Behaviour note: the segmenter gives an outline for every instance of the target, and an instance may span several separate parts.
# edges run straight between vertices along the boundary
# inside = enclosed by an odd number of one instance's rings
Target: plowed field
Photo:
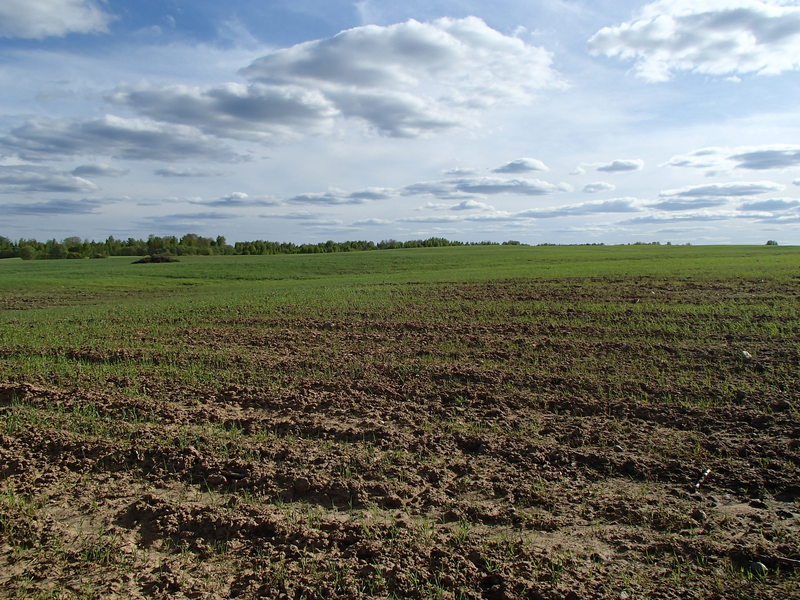
[[[513,278],[451,281],[327,280],[299,295],[254,281],[238,295],[220,287],[98,288],[80,296],[56,286],[0,290],[0,546],[0,598],[427,598],[554,599],[798,598],[800,589],[800,260],[777,274],[703,277],[688,269],[666,276],[651,273],[550,277],[519,271]],[[182,262],[157,273],[180,273]]]

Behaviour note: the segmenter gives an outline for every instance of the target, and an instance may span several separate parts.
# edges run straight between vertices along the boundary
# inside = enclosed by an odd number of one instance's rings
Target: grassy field
[[[60,261],[0,260],[0,597],[316,598],[788,598],[800,596],[800,382],[800,249],[789,247],[502,247],[415,249],[338,254],[182,258],[180,263],[135,265],[132,258]]]

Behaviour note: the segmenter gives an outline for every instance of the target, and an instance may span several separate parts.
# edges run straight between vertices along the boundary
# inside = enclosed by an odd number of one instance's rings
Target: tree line
[[[119,239],[110,236],[104,241],[85,240],[78,237],[69,237],[60,241],[55,239],[42,242],[34,239],[21,239],[16,242],[0,235],[0,258],[45,259],[67,259],[104,258],[112,256],[143,256],[163,254],[172,256],[195,255],[247,255],[304,254],[361,251],[406,248],[435,247],[477,245],[500,245],[496,242],[462,242],[433,237],[422,240],[400,241],[391,239],[378,242],[366,241],[355,241],[335,242],[331,240],[314,244],[300,244],[259,240],[239,242],[228,244],[224,236],[207,237],[189,233],[179,238],[175,236],[160,236],[150,235],[146,240],[133,238]],[[504,241],[502,245],[521,245],[516,241]]]

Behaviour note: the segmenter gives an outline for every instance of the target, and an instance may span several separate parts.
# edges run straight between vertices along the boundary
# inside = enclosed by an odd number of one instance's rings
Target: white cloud
[[[53,36],[58,37],[73,33],[92,33],[105,32],[112,17],[101,9],[94,0],[3,0],[0,4],[0,37],[11,38],[27,38],[40,39]]]
[[[79,215],[94,214],[100,206],[100,202],[93,200],[73,200],[60,199],[42,202],[14,203],[2,205],[2,210],[4,215],[30,215],[37,216],[60,215]]]
[[[455,211],[478,210],[494,210],[494,207],[488,204],[474,200],[469,199],[456,204],[449,207],[449,210]]]
[[[690,186],[678,189],[662,191],[659,196],[663,197],[686,198],[717,197],[737,197],[757,195],[769,192],[784,190],[784,186],[773,182],[765,181],[760,182],[738,182]]]
[[[552,183],[537,179],[506,179],[487,177],[469,178],[456,179],[449,182],[456,191],[472,194],[490,195],[501,194],[511,194],[530,195],[534,196],[552,194],[562,190]]]
[[[800,166],[800,146],[796,145],[784,145],[780,146],[753,148],[747,149],[731,156],[730,159],[735,162],[737,168],[755,170],[780,169]]]
[[[794,181],[793,179],[793,184],[797,186],[800,186],[800,179],[795,179]]]
[[[573,205],[568,205],[554,208],[542,209],[532,209],[516,213],[520,217],[534,218],[538,219],[588,215],[595,214],[639,212],[641,210],[639,201],[635,198],[620,198],[611,200],[596,202],[589,202]]]
[[[738,210],[747,211],[780,212],[800,207],[800,200],[782,199],[771,199],[769,200],[747,202],[741,203]]]
[[[458,167],[443,171],[443,174],[448,176],[459,177],[478,175],[478,171],[476,169],[466,168],[462,168]]]
[[[588,41],[592,53],[636,60],[635,73],[646,81],[660,82],[669,80],[674,72],[685,71],[720,76],[742,74],[776,74],[800,68],[800,6],[785,0],[660,0],[646,5],[629,21],[616,26],[603,28]]]
[[[641,170],[644,166],[644,161],[640,159],[618,159],[608,163],[597,167],[596,171],[605,172],[628,172]]]
[[[442,18],[430,23],[411,21],[388,26],[371,25],[345,30],[331,38],[302,43],[261,56],[239,72],[250,82],[203,87],[139,85],[120,88],[107,99],[155,120],[193,126],[210,135],[267,142],[278,142],[310,133],[329,133],[336,121],[349,120],[387,137],[416,137],[471,124],[488,108],[495,105],[528,104],[541,90],[564,87],[552,66],[549,52],[489,28],[482,20],[472,17],[463,19]]]
[[[587,184],[583,188],[583,192],[588,193],[596,193],[606,191],[612,191],[616,189],[615,185],[605,182],[596,182]]]
[[[7,135],[0,138],[0,147],[14,153],[27,160],[59,159],[75,155],[89,155],[108,154],[116,158],[140,160],[179,160],[204,158],[210,160],[234,161],[241,158],[218,142],[191,127],[161,123],[145,119],[130,119],[113,116],[85,121],[71,120],[34,119],[14,129]]]
[[[664,164],[667,166],[712,169],[716,171],[729,171],[733,169],[758,170],[781,169],[800,167],[800,145],[777,144],[767,145],[727,147],[711,147],[698,149],[687,154],[674,156]]]
[[[725,162],[732,151],[729,149],[718,147],[699,148],[686,154],[674,156],[661,166],[682,167],[704,169],[716,169],[722,167]]]
[[[384,199],[388,197],[388,193],[381,188],[377,189],[371,189],[349,193],[335,188],[324,193],[310,193],[297,195],[287,199],[286,202],[290,204],[305,204],[327,206],[352,205],[363,204],[369,201]]]
[[[111,102],[132,108],[141,114],[158,121],[183,124],[195,127],[204,132],[217,136],[262,141],[278,141],[292,137],[294,133],[321,132],[330,127],[332,118],[338,113],[331,101],[317,91],[295,86],[267,86],[259,84],[248,85],[229,83],[216,87],[206,88],[183,86],[144,86],[121,88],[108,97]]]
[[[669,199],[656,203],[647,206],[662,211],[675,212],[722,206],[728,204],[727,198],[710,198],[702,197],[700,198],[675,198]]]
[[[496,173],[519,173],[535,171],[549,171],[549,169],[541,160],[533,158],[521,158],[510,162],[492,171]]]
[[[251,81],[269,87],[296,86],[325,98],[343,116],[362,120],[382,134],[394,137],[415,137],[427,132],[450,128],[470,122],[479,111],[498,104],[528,103],[543,89],[563,87],[563,83],[551,66],[551,56],[548,52],[490,28],[481,19],[471,17],[463,19],[442,18],[425,24],[414,20],[388,26],[367,25],[343,31],[331,38],[303,43],[262,56],[240,72]]]
[[[47,167],[20,165],[14,166],[0,166],[0,192],[4,193],[23,192],[70,192],[83,193],[97,191],[97,186],[89,180],[66,173],[61,173]]]
[[[258,206],[277,206],[283,203],[273,197],[252,197],[248,194],[243,192],[234,192],[216,200],[210,201],[202,201],[200,200],[190,201],[191,204],[201,205],[211,207],[221,207],[236,208]]]

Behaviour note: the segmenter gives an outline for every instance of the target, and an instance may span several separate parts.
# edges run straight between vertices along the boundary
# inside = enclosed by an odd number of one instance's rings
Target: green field
[[[131,259],[0,261],[0,453],[0,597],[88,597],[509,598],[787,598],[800,594],[800,503],[800,300],[800,247],[636,246],[612,247],[469,246],[307,255],[183,257],[179,263],[137,265]]]

